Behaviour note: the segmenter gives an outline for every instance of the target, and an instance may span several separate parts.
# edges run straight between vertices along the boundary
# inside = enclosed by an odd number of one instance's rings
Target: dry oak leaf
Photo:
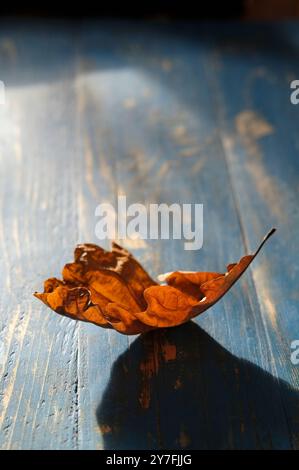
[[[178,271],[166,274],[158,277],[160,281],[165,281],[168,285],[162,285],[155,283],[143,268],[128,251],[113,242],[111,253],[94,244],[86,244],[78,245],[75,250],[73,263],[66,264],[62,272],[63,281],[52,277],[44,282],[44,292],[33,294],[57,313],[75,319],[94,323],[102,327],[114,329],[121,333],[129,335],[142,333],[160,327],[171,327],[179,325],[202,313],[213,305],[227,292],[243,273],[261,249],[265,242],[276,230],[272,229],[265,237],[254,254],[242,257],[238,263],[228,264],[226,273],[208,272],[190,272]]]

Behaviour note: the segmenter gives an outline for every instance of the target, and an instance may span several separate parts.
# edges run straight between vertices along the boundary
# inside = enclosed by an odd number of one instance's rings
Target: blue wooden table
[[[4,449],[189,449],[299,448],[299,365],[291,362],[292,342],[299,339],[298,278],[299,216],[298,207],[299,185],[299,107],[290,103],[290,81],[299,78],[299,23],[255,24],[138,23],[113,21],[49,22],[2,20],[0,27],[0,78],[6,86],[6,103],[0,106],[0,316],[1,383],[0,388],[0,446]],[[81,324],[54,314],[31,295],[42,288],[43,279],[59,275],[64,264],[72,259],[73,248],[77,242],[95,241],[95,207],[102,202],[115,202],[118,194],[126,194],[128,203],[202,203],[204,207],[204,245],[200,251],[184,251],[182,240],[131,242],[126,245],[153,275],[177,269],[220,271],[247,252],[252,252],[268,229],[275,225],[277,232],[237,285],[214,307],[187,325],[132,338],[88,324]]]

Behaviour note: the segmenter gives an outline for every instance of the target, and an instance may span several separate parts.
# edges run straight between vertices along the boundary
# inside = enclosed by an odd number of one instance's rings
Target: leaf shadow
[[[274,377],[254,364],[235,356],[223,347],[193,321],[180,327],[164,330],[157,330],[138,337],[132,344],[114,363],[109,382],[96,412],[98,424],[103,436],[104,448],[110,449],[281,449],[291,448],[297,445],[292,440],[296,433],[289,425],[296,426],[295,413],[299,405],[299,393],[285,382]],[[288,402],[289,417],[287,416],[284,405]]]

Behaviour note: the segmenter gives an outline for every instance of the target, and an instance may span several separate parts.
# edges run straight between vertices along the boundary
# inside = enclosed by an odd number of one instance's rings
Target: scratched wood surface
[[[299,149],[298,120],[299,107],[290,104],[290,81],[299,77],[299,24],[187,24],[102,22],[98,21],[37,23],[2,20],[0,27],[0,78],[6,85],[6,103],[0,106],[0,313],[1,317],[0,338],[0,446],[4,449],[189,449],[299,448],[299,366],[291,363],[291,341],[299,339],[298,294],[298,255],[299,227],[298,204]],[[31,296],[48,276],[59,276],[62,266],[72,258],[73,248],[77,242],[95,241],[95,207],[102,202],[116,203],[117,194],[126,194],[128,203],[202,203],[204,207],[204,245],[200,251],[184,251],[183,240],[127,242],[127,246],[153,275],[175,269],[223,271],[228,262],[237,261],[244,253],[254,249],[269,227],[276,226],[279,230],[239,283],[214,307],[190,324],[137,337],[126,337],[113,332],[57,316]]]

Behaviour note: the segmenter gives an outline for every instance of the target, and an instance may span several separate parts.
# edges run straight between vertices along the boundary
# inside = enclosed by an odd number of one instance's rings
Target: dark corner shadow
[[[112,368],[110,380],[97,411],[97,421],[104,438],[104,447],[109,450],[126,449],[242,449],[292,448],[291,435],[284,408],[286,403],[290,414],[299,405],[299,393],[285,382],[278,380],[257,366],[233,355],[225,349],[196,324],[191,322],[183,326],[171,329],[154,331],[137,338],[130,347],[117,359]]]
[[[170,75],[163,72],[155,59],[176,56],[178,50],[181,57],[187,56],[191,65],[202,49],[205,54],[215,50],[226,57],[233,56],[243,60],[247,56],[259,56],[262,63],[268,56],[280,60],[280,64],[293,62],[297,63],[298,51],[291,33],[296,26],[280,27],[274,23],[212,22],[182,21],[168,22],[109,19],[51,19],[40,21],[36,19],[18,20],[11,18],[0,18],[0,57],[1,79],[10,86],[20,86],[37,83],[46,83],[73,78],[77,74],[96,71],[121,69],[129,66],[138,67],[177,92],[181,88],[181,81],[177,89],[175,77],[170,80]]]

